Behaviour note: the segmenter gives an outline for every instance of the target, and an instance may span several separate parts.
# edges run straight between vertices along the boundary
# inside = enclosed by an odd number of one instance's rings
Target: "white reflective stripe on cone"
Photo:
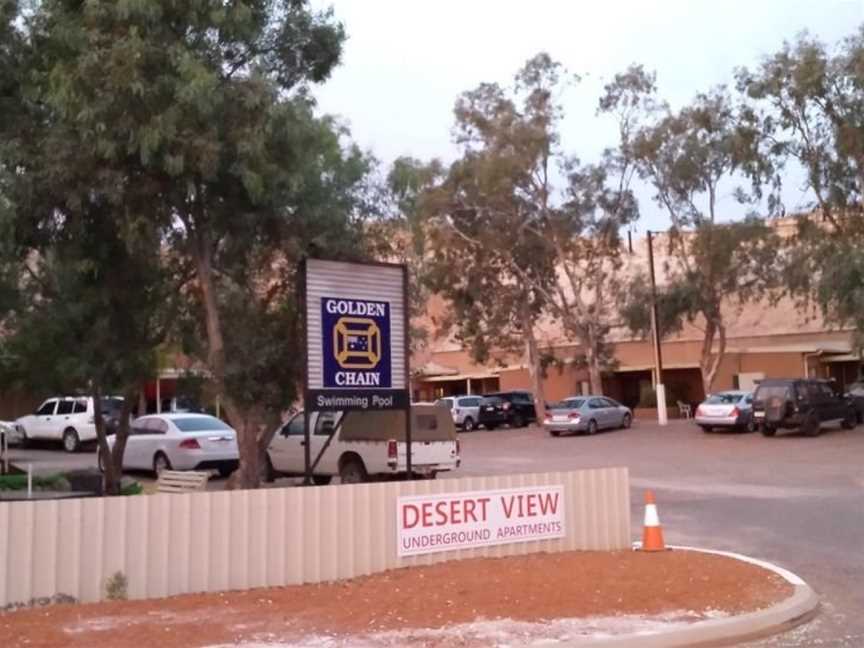
[[[656,527],[660,526],[660,522],[658,513],[657,508],[655,504],[646,504],[645,513],[644,526],[649,527]]]

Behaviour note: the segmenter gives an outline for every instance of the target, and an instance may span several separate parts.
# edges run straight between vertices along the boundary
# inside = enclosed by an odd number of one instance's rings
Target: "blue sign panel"
[[[323,368],[323,387],[349,390],[364,389],[391,389],[390,318],[390,305],[386,302],[326,297],[321,297],[321,308]]]

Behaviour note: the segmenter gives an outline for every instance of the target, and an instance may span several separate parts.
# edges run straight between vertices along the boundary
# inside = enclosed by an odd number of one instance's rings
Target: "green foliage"
[[[117,571],[111,576],[106,578],[104,586],[105,598],[110,601],[120,601],[128,599],[128,579],[123,572]]]
[[[137,384],[152,371],[155,349],[167,339],[205,362],[241,442],[241,470],[248,485],[254,485],[257,437],[295,397],[300,374],[294,270],[304,255],[365,258],[365,218],[376,213],[366,178],[373,161],[346,140],[346,131],[331,119],[316,116],[308,88],[327,78],[339,59],[345,34],[330,12],[314,12],[302,0],[248,0],[244,2],[151,0],[74,2],[43,0],[27,22],[26,92],[19,93],[29,111],[32,138],[19,136],[4,148],[3,165],[20,170],[10,199],[20,216],[14,225],[22,247],[15,258],[39,263],[52,304],[28,296],[29,312],[14,316],[49,330],[58,341],[66,331],[66,347],[88,352],[86,371],[77,358],[65,364],[59,354],[44,356],[40,368],[60,357],[52,372],[66,381],[87,379],[105,389],[137,372]],[[20,359],[33,344],[11,350]],[[91,321],[91,331],[81,331],[79,325]],[[55,312],[54,322],[43,322],[49,312]],[[40,249],[35,260],[25,250]]]
[[[40,476],[33,475],[32,480],[32,486],[34,490],[47,491],[68,491],[70,487],[68,482],[61,474],[56,475]],[[22,491],[27,489],[27,484],[28,480],[26,474],[12,474],[8,475],[0,475],[0,491]]]
[[[864,179],[861,174],[864,154],[864,25],[834,50],[805,33],[768,58],[754,71],[743,69],[738,72],[738,84],[755,102],[763,138],[771,144],[771,152],[778,165],[793,161],[806,170],[808,196],[813,199],[806,207],[815,211],[799,218],[797,232],[787,240],[784,261],[784,282],[791,295],[798,299],[801,307],[816,306],[828,322],[840,326],[854,326],[859,333],[864,331],[864,272],[864,256],[861,251],[864,243]]]
[[[702,94],[676,113],[652,100],[653,80],[639,68],[631,68],[627,74],[619,75],[607,91],[611,98],[647,95],[640,101],[630,101],[627,105],[638,107],[632,123],[639,122],[639,128],[622,130],[622,148],[635,158],[641,176],[653,186],[656,203],[668,213],[672,226],[667,238],[669,263],[661,269],[666,277],[657,304],[662,334],[679,329],[682,321],[699,322],[704,331],[700,365],[705,391],[709,391],[726,349],[725,303],[740,308],[753,299],[760,298],[778,285],[777,269],[781,242],[775,231],[754,215],[740,222],[722,223],[717,205],[723,187],[730,183],[747,181],[735,189],[734,195],[740,203],[756,205],[763,197],[765,188],[776,188],[776,164],[751,108],[737,104],[723,86]],[[624,318],[634,330],[645,331],[648,312],[644,301],[646,281],[638,276],[631,287],[634,294],[624,301]],[[606,106],[618,104],[610,100]]]
[[[138,482],[132,482],[122,486],[119,494],[123,496],[127,496],[142,495],[144,492],[143,486]]]

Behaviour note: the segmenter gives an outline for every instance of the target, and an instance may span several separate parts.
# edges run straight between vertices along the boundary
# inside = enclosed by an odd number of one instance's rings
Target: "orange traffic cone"
[[[653,491],[646,491],[645,496],[645,512],[643,532],[642,550],[650,552],[665,551],[666,549],[663,537],[663,533],[658,514],[655,497]]]

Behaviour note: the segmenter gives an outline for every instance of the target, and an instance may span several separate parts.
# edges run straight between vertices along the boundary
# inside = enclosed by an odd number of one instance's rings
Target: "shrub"
[[[123,572],[117,571],[112,577],[107,578],[104,586],[106,599],[111,601],[126,600],[128,597],[128,580]]]

